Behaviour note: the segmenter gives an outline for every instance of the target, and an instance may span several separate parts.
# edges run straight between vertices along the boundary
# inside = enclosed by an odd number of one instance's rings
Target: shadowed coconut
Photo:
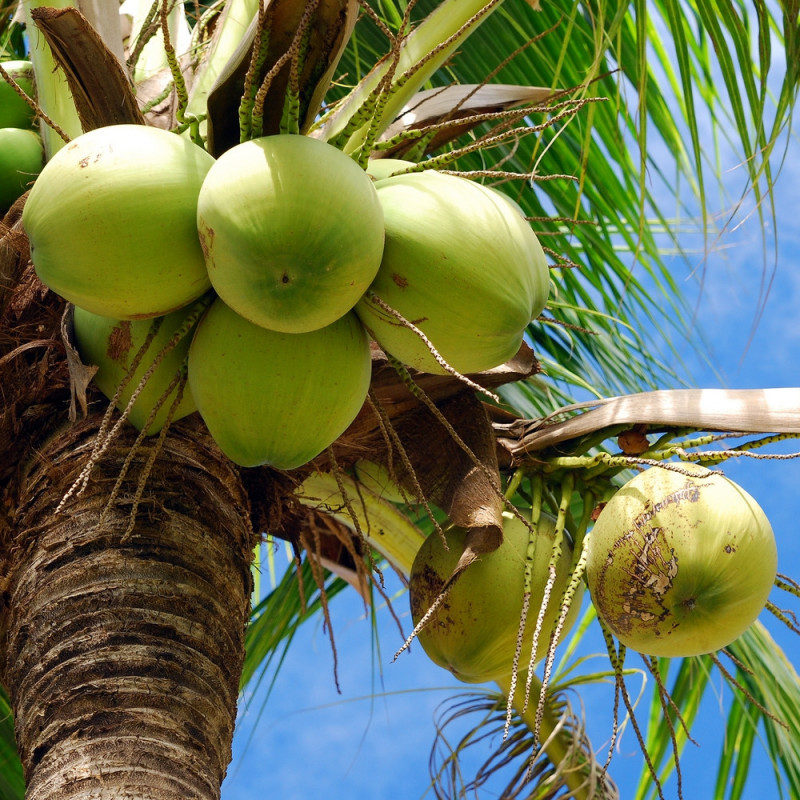
[[[382,265],[369,290],[421,330],[449,365],[462,373],[485,371],[504,363],[518,351],[527,324],[543,310],[549,291],[549,274],[543,250],[519,207],[501,193],[460,177],[430,171],[390,177],[375,183],[384,212],[386,236]],[[384,350],[411,367],[433,373],[445,373],[420,338],[367,296],[356,305],[356,311]]]
[[[509,512],[503,512],[503,542],[499,548],[467,566],[451,587],[443,603],[418,635],[422,647],[432,660],[466,682],[479,682],[508,679],[511,675],[523,603],[525,564],[530,533],[528,527]],[[415,558],[410,577],[409,593],[413,620],[416,625],[436,599],[455,568],[464,548],[466,530],[452,529],[447,532],[449,551],[445,550],[440,536],[434,533],[426,539]],[[532,639],[548,576],[548,567],[554,539],[555,519],[543,513],[537,529],[531,586],[532,592],[519,668],[525,672],[530,659]],[[556,569],[556,579],[538,643],[537,661],[546,655],[551,634],[555,628],[560,611],[560,598],[569,581],[572,549],[566,537]],[[580,608],[582,593],[580,587],[574,596],[562,633],[562,637],[573,624]]]
[[[84,363],[100,367],[92,380],[108,399],[112,399],[135,357],[147,338],[154,320],[116,320],[100,316],[77,307],[74,311],[74,330],[77,347]],[[181,368],[188,354],[191,336],[189,332],[163,357],[139,395],[127,418],[138,430],[142,430],[154,408]],[[120,411],[124,410],[143,376],[178,329],[183,326],[190,309],[182,309],[163,318],[157,332],[134,373],[121,395],[117,407]],[[148,429],[148,434],[154,434],[161,430],[177,393],[177,385],[167,397]],[[187,389],[171,418],[175,421],[197,410]]]
[[[214,161],[211,156],[186,138],[155,128],[139,125],[116,125],[92,130],[70,141],[47,163],[33,187],[24,208],[23,223],[30,240],[32,261],[42,282],[69,301],[98,315],[121,319],[160,316],[180,308],[200,297],[210,286],[196,230],[196,205],[201,183]]]
[[[366,399],[371,373],[370,349],[366,333],[355,315],[350,313],[323,329],[301,334],[280,333],[257,326],[235,313],[220,299],[216,299],[197,328],[189,353],[189,384],[197,406],[213,437],[224,453],[238,465],[250,467],[267,464],[280,469],[291,469],[303,465],[321,453],[350,425]]]
[[[765,605],[777,571],[777,551],[772,529],[764,512],[749,494],[724,476],[695,465],[681,465],[691,476],[654,466],[627,482],[602,509],[587,542],[587,580],[597,613],[619,640],[632,649],[653,656],[684,657],[713,652],[729,644],[751,625]]]
[[[12,127],[30,129],[33,123],[34,112],[30,105],[21,97],[17,93],[14,87],[0,75],[0,128]],[[29,61],[16,60],[1,62],[6,72],[29,97],[33,98],[35,94],[33,64]]]
[[[44,162],[44,152],[40,138],[34,131],[11,127],[13,128],[0,128],[0,211],[7,210],[29,187],[41,170]]]
[[[334,322],[353,308],[377,273],[384,245],[383,215],[372,180],[349,156],[325,142],[298,135],[275,135],[248,141],[226,151],[207,175],[199,195],[197,221],[212,285],[227,305],[248,320],[271,330],[300,333],[316,330]]]

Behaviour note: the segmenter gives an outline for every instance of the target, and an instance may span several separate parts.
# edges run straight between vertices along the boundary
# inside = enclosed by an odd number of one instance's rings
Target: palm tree
[[[683,203],[682,184],[694,195],[689,209],[709,244],[725,231],[709,214],[709,195],[718,176],[716,153],[706,143],[724,137],[737,145],[760,213],[768,219],[781,134],[791,122],[799,79],[797,4],[439,2],[228,3],[219,19],[213,5],[194,26],[189,56],[159,44],[161,79],[145,83],[132,65],[111,69],[122,52],[116,3],[91,19],[26,4],[29,34],[38,29],[65,70],[74,102],[64,104],[64,85],[47,89],[49,67],[37,63],[39,110],[74,137],[82,129],[144,120],[188,131],[218,156],[244,136],[300,131],[335,143],[363,162],[377,150],[497,183],[521,205],[548,246],[555,288],[544,316],[529,328],[535,356],[526,347],[504,368],[473,376],[484,389],[498,391],[503,403],[483,402],[456,377],[408,375],[376,352],[370,399],[346,434],[312,464],[287,473],[264,468],[238,469],[218,449],[196,414],[143,442],[130,427],[109,439],[104,404],[72,348],[64,300],[43,288],[31,267],[20,215],[24,200],[7,212],[0,240],[4,510],[0,529],[0,575],[4,576],[0,677],[7,690],[28,797],[216,797],[230,757],[237,689],[313,612],[326,613],[327,604],[348,582],[361,589],[372,581],[374,565],[384,560],[407,574],[419,536],[434,530],[436,516],[416,513],[420,493],[457,524],[485,531],[479,542],[487,550],[497,518],[476,522],[476,505],[503,510],[498,488],[533,499],[538,492],[575,522],[573,529],[587,528],[594,500],[602,500],[622,472],[642,458],[666,458],[694,442],[697,460],[708,457],[698,431],[730,430],[721,406],[689,401],[690,417],[675,414],[675,396],[655,393],[603,405],[555,425],[532,423],[579,399],[592,400],[679,383],[658,360],[669,340],[683,331],[686,308],[663,256],[665,242],[677,243],[663,194]],[[736,688],[763,717],[775,758],[796,791],[797,746],[781,725],[798,703],[790,695],[772,698],[759,676],[781,669],[781,652],[756,627],[732,647],[741,664]],[[581,797],[614,794],[573,716],[548,747],[532,778],[544,787],[549,780]],[[249,566],[258,533],[267,531],[290,541],[302,561],[255,612],[244,644],[251,584]],[[349,495],[351,465],[368,452],[403,480],[409,503],[390,509],[362,488]],[[747,395],[736,430],[798,433],[790,399]],[[566,711],[561,694],[542,691],[541,717],[535,703],[513,725],[543,741]],[[674,707],[657,691],[667,715],[690,717],[705,686],[689,682],[689,659],[670,687]],[[670,769],[671,741],[677,752],[685,740],[649,730],[640,734],[654,773]],[[660,432],[641,448],[610,456],[608,440],[640,424]],[[160,29],[168,4],[148,4],[133,19],[142,41]],[[24,45],[10,9],[3,12],[0,44],[11,55]],[[10,756],[0,777],[4,797],[22,797],[22,774]],[[611,648],[611,669],[625,703],[623,651]],[[388,543],[370,538],[370,519],[385,519]],[[129,91],[125,69],[134,68],[137,98]],[[238,113],[243,94],[249,118],[244,131]],[[50,155],[61,145],[49,132],[44,145]],[[252,51],[264,58],[248,79]],[[413,122],[398,114],[406,105],[416,112]],[[263,80],[266,103],[254,91]]]

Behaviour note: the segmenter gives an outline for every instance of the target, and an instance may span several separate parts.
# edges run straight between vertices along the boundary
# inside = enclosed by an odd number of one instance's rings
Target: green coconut
[[[652,656],[683,657],[710,653],[730,644],[752,624],[763,609],[776,576],[777,549],[770,523],[760,506],[746,491],[719,473],[698,466],[682,465],[691,475],[654,466],[627,482],[602,509],[587,541],[587,581],[598,616],[624,645]]]
[[[291,469],[303,465],[318,455],[337,439],[356,417],[366,398],[371,374],[371,360],[368,339],[357,317],[351,313],[316,331],[295,334],[272,331],[249,322],[217,298],[197,328],[189,353],[189,384],[197,406],[213,437],[224,453],[238,465],[250,467],[267,464],[279,469]]]
[[[126,319],[160,316],[191,303],[211,287],[196,230],[197,197],[203,180],[214,161],[210,155],[186,139],[161,129],[138,125],[116,125],[88,131],[62,148],[46,165],[30,193],[23,214],[23,223],[30,239],[32,260],[42,282],[76,305],[103,316]]]
[[[375,185],[384,211],[386,239],[382,264],[370,291],[422,331],[447,363],[461,373],[482,371],[502,364],[518,351],[527,324],[543,310],[549,292],[549,274],[543,250],[518,206],[499,192],[460,177],[429,171],[386,178]],[[430,372],[445,372],[419,337],[366,295],[355,309],[382,348],[408,366]]]
[[[83,363],[100,367],[93,378],[95,384],[109,400],[113,399],[118,387],[127,374],[133,360],[145,342],[156,320],[116,320],[96,315],[77,306],[74,311],[74,330],[77,347]],[[179,343],[164,356],[143,388],[129,414],[128,420],[140,431],[144,428],[152,411],[183,366],[188,355],[191,333],[190,327]],[[144,375],[176,332],[187,325],[187,318],[193,309],[182,309],[161,319],[156,333],[117,402],[117,409],[124,410]],[[147,434],[154,434],[162,429],[178,391],[177,385],[165,399],[147,430]],[[175,421],[197,410],[187,387],[171,418]]]
[[[34,112],[30,105],[21,97],[17,93],[14,87],[0,75],[0,128],[14,127],[19,128],[29,128],[33,125]],[[3,62],[2,66],[8,75],[15,81],[28,97],[35,98],[33,65],[30,61],[16,60]]]
[[[282,332],[301,333],[324,328],[351,310],[374,278],[380,264],[384,239],[382,210],[371,178],[347,155],[323,141],[295,135],[276,135],[245,142],[225,152],[208,174],[200,192],[197,221],[212,284],[221,298],[240,315],[263,327]]]
[[[23,194],[41,171],[44,163],[44,150],[39,137],[34,131],[11,127],[9,128],[0,128],[0,211],[8,209],[18,197]]]
[[[511,676],[523,603],[525,564],[530,532],[527,526],[509,512],[503,512],[504,541],[499,548],[469,565],[455,581],[442,605],[418,634],[419,640],[428,657],[466,683],[505,680]],[[416,625],[437,598],[463,552],[466,533],[463,529],[451,529],[446,536],[449,550],[445,550],[439,534],[429,535],[416,556],[410,575],[409,593],[412,617]],[[555,519],[543,513],[537,526],[531,586],[532,591],[519,667],[521,673],[527,670],[537,618],[542,602],[554,537]],[[573,548],[566,538],[556,569],[556,579],[544,618],[537,646],[537,661],[545,656],[560,613],[560,598],[569,581]],[[579,612],[583,584],[579,584],[565,621],[562,637],[573,624]]]

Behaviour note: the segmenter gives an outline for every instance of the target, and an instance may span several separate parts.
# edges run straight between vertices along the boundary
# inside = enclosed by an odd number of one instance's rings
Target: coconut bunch
[[[34,111],[20,92],[32,99],[35,95],[32,64],[27,61],[15,60],[0,63],[0,215],[4,214],[10,207],[29,187],[41,170],[44,162],[44,152],[41,140],[34,128]]]
[[[364,403],[371,377],[370,337],[401,364],[429,372],[475,372],[499,366],[518,351],[526,327],[545,305],[550,281],[542,249],[519,207],[499,192],[450,174],[417,171],[413,162],[372,162],[365,172],[353,158],[328,143],[303,135],[267,135],[236,145],[216,159],[186,137],[143,125],[116,125],[96,129],[75,138],[50,159],[30,193],[22,216],[37,274],[46,285],[76,306],[75,331],[81,355],[100,368],[94,381],[139,428],[155,434],[168,421],[198,410],[221,449],[237,464],[291,469],[311,461],[345,431]],[[180,398],[176,373],[186,371],[189,393]]]

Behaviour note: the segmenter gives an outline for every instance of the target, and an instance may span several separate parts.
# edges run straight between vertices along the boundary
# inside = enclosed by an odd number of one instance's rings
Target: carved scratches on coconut
[[[418,634],[419,641],[429,657],[464,682],[481,682],[507,679],[511,676],[523,604],[526,558],[530,532],[526,525],[509,512],[503,512],[503,542],[499,548],[468,565],[452,585],[442,604]],[[449,550],[445,550],[439,534],[429,535],[418,552],[411,571],[409,590],[412,616],[415,626],[432,605],[455,568],[463,551],[466,532],[462,529],[451,529],[446,533]],[[520,660],[521,669],[529,663],[537,612],[542,603],[554,539],[555,519],[542,513],[537,530],[531,585],[532,593]],[[556,570],[556,581],[544,618],[537,660],[545,656],[549,639],[556,626],[560,611],[558,600],[569,582],[573,548],[565,538]],[[573,598],[562,632],[562,637],[571,628],[579,611],[582,595],[582,584]]]
[[[380,264],[384,241],[383,214],[372,180],[350,157],[325,142],[298,135],[275,135],[247,141],[225,152],[210,171],[199,194],[197,223],[212,285],[229,307],[251,322],[280,332],[303,333],[327,326],[351,310],[373,280]]]
[[[587,580],[597,614],[622,643],[646,655],[684,657],[717,651],[741,635],[757,617],[766,602],[777,571],[777,551],[772,529],[764,512],[749,494],[724,476],[695,465],[682,465],[692,476],[657,467],[645,470],[622,487],[602,510],[587,540]]]
[[[501,193],[460,177],[430,171],[389,177],[375,184],[384,211],[386,238],[382,264],[369,290],[421,330],[449,365],[462,374],[497,367],[518,351],[527,324],[543,310],[549,291],[549,273],[541,246],[519,207]],[[429,372],[444,373],[424,342],[366,296],[355,309],[384,350],[411,367]]]
[[[255,325],[234,312],[220,299],[216,299],[198,326],[190,348],[188,378],[191,391],[200,413],[217,444],[230,459],[241,466],[252,467],[267,464],[280,469],[293,469],[311,461],[337,439],[356,417],[366,398],[371,374],[371,362],[368,338],[356,315],[349,313],[323,329],[299,334],[281,333]]]
[[[77,306],[97,314],[118,319],[131,319],[165,315],[199,298],[210,286],[196,230],[196,206],[200,185],[215,159],[185,138],[160,129],[139,125],[115,125],[91,130],[66,144],[45,166],[31,190],[23,212],[23,223],[30,240],[32,258],[37,274],[44,284]]]

